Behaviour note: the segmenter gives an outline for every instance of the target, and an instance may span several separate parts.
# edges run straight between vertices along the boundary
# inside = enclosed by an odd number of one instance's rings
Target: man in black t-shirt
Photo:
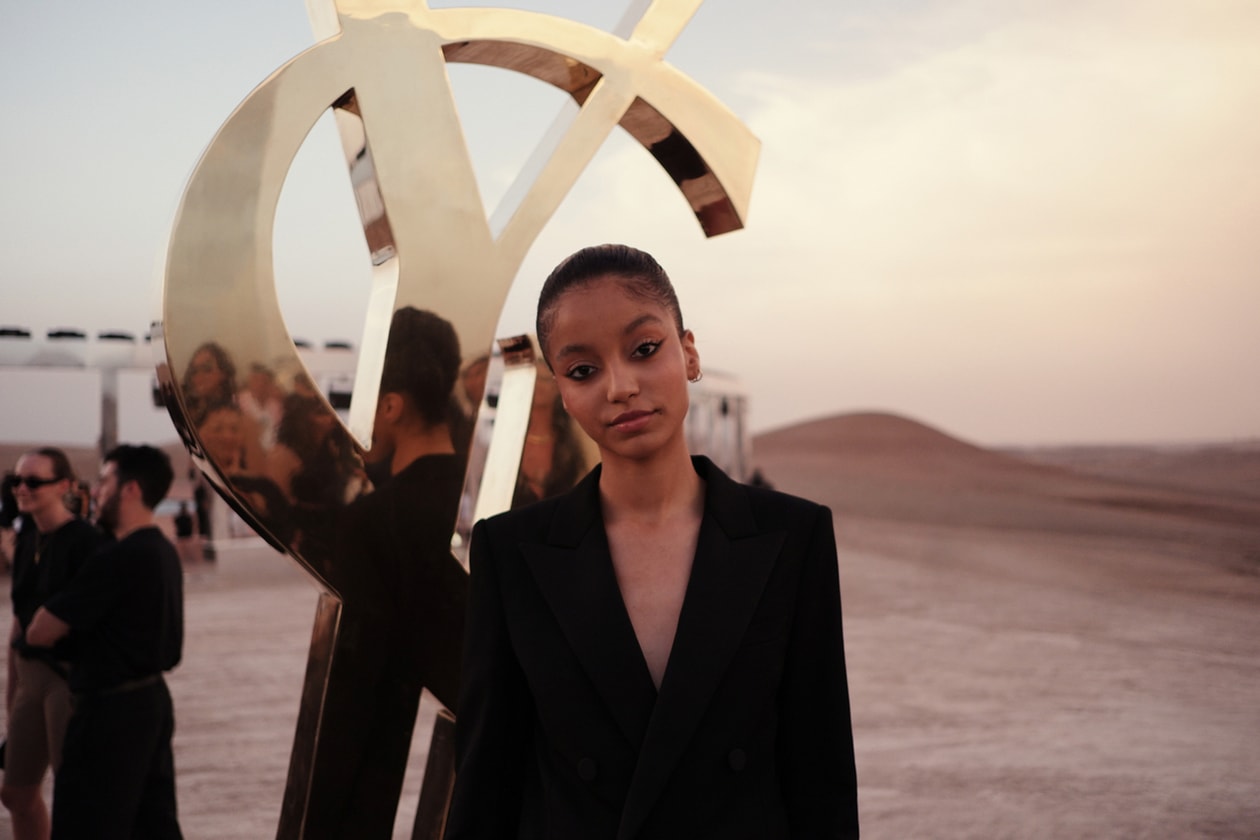
[[[118,541],[90,559],[66,589],[48,601],[34,616],[26,635],[28,645],[50,646],[70,634],[75,644],[69,683],[75,705],[64,743],[62,765],[55,779],[52,838],[179,838],[171,739],[174,727],[173,705],[162,674],[180,662],[183,632],[182,571],[176,550],[156,526],[153,512],[170,487],[173,473],[167,456],[153,447],[122,445],[106,455],[95,494],[98,525],[114,534]]]

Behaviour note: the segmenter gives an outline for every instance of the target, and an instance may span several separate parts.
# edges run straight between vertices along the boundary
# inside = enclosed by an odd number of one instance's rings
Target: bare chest
[[[653,681],[659,688],[671,651],[696,549],[698,524],[651,530],[624,527],[610,530],[608,536],[613,565],[623,601]]]

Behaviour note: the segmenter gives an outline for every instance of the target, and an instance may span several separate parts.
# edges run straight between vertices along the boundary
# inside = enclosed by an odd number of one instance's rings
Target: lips
[[[622,413],[613,419],[609,424],[610,427],[621,431],[634,431],[646,424],[649,419],[654,415],[654,411],[636,410]]]

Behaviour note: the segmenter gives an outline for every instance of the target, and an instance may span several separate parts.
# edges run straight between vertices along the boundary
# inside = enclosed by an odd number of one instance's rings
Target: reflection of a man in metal
[[[456,703],[467,579],[450,548],[464,472],[464,459],[455,452],[450,425],[451,398],[460,366],[460,347],[452,325],[435,314],[409,307],[395,313],[388,342],[369,460],[388,466],[388,475],[375,492],[356,501],[347,511],[346,544],[339,554],[346,569],[330,573],[344,600],[338,646],[325,703],[317,761],[321,766],[311,792],[312,819],[344,828],[347,836],[376,836],[367,826],[386,822],[380,836],[388,836],[408,759],[409,743],[403,736],[414,724],[422,685],[449,707]]]

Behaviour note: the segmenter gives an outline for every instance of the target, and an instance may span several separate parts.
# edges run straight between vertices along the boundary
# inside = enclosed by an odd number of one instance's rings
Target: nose
[[[616,361],[609,365],[607,378],[608,398],[609,402],[624,402],[638,393],[637,377],[631,365],[621,361]]]

